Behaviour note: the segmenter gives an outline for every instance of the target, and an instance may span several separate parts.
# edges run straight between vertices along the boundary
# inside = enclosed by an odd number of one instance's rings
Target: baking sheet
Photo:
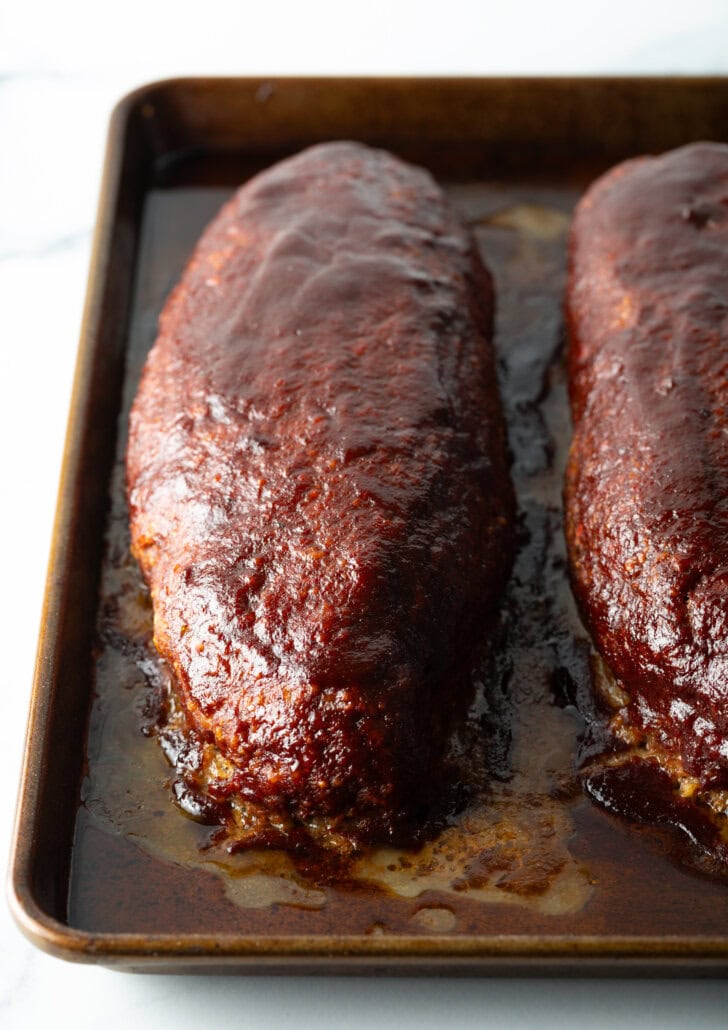
[[[728,896],[724,885],[695,874],[677,861],[670,835],[615,819],[584,798],[575,767],[583,724],[574,703],[588,681],[588,644],[576,617],[567,584],[560,524],[561,475],[569,430],[564,383],[561,309],[565,237],[571,209],[582,188],[605,164],[605,155],[575,140],[575,162],[516,160],[524,144],[487,153],[475,137],[447,150],[441,142],[412,141],[412,114],[395,111],[387,128],[389,149],[431,166],[474,232],[496,280],[498,357],[519,501],[522,542],[500,624],[474,671],[478,696],[461,741],[475,778],[484,781],[449,833],[419,854],[375,852],[364,857],[345,882],[322,882],[295,867],[283,853],[230,854],[209,842],[209,830],[183,817],[170,803],[169,770],[155,741],[142,733],[150,688],[157,674],[149,648],[150,610],[128,547],[122,464],[126,414],[165,296],[177,278],[201,229],[238,182],[269,160],[304,143],[284,125],[267,145],[182,147],[170,113],[158,116],[173,144],[152,140],[159,152],[140,186],[139,161],[127,141],[122,157],[134,166],[134,188],[121,189],[104,232],[133,241],[133,284],[105,276],[125,313],[123,346],[85,388],[105,401],[106,451],[75,453],[78,482],[94,473],[106,503],[95,505],[96,582],[90,572],[84,588],[83,633],[74,633],[76,652],[88,658],[72,692],[75,746],[54,750],[76,799],[65,815],[67,846],[52,858],[42,832],[50,836],[50,795],[31,813],[27,789],[16,849],[16,895],[21,923],[46,948],[132,968],[265,967],[288,969],[293,961],[329,972],[384,963],[384,970],[514,970],[538,963],[575,971],[635,965],[642,968],[722,969]],[[37,683],[35,719],[63,734],[62,715]],[[136,119],[155,120],[139,101],[128,110],[128,126]],[[189,91],[172,83],[166,95],[192,107]],[[22,833],[35,819],[39,827],[30,849]],[[68,628],[56,639],[55,650],[68,650]],[[80,532],[79,518],[60,527],[71,536]],[[362,123],[358,138],[371,139],[371,127]]]

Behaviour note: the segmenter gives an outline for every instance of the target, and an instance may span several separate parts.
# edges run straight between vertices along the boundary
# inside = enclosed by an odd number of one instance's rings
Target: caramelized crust
[[[417,814],[455,715],[470,700],[462,671],[469,650],[496,603],[511,565],[514,507],[492,351],[492,286],[472,243],[429,174],[355,143],[317,146],[268,170],[243,187],[208,227],[164,311],[131,414],[127,467],[132,546],[152,593],[156,647],[169,665],[191,727],[234,767],[235,788],[243,797],[303,821],[325,818],[362,839],[395,837],[400,822]]]
[[[701,142],[658,157],[634,159],[613,169],[592,187],[579,204],[572,229],[567,311],[570,346],[570,383],[574,433],[566,480],[566,530],[575,594],[597,647],[628,695],[620,720],[687,790],[728,787],[728,146]]]

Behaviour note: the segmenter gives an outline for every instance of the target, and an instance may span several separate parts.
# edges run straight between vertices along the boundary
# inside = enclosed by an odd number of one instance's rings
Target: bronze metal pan
[[[262,907],[229,900],[229,871],[209,872],[175,854],[175,841],[148,848],[124,813],[123,785],[137,767],[114,734],[113,700],[139,687],[136,661],[103,634],[123,585],[125,522],[120,470],[128,405],[164,299],[200,230],[235,185],[271,162],[316,141],[356,137],[429,167],[459,203],[494,266],[498,290],[498,346],[519,491],[526,522],[538,508],[554,523],[540,574],[527,583],[529,619],[548,621],[554,609],[569,607],[558,528],[559,461],[569,434],[559,353],[564,236],[575,198],[595,175],[625,156],[664,150],[698,138],[728,140],[728,80],[721,78],[390,79],[185,79],[147,85],[121,101],[112,118],[46,592],[12,858],[11,905],[22,930],[40,947],[62,957],[126,970],[363,973],[723,974],[728,963],[728,890],[675,860],[669,837],[613,818],[573,791],[557,802],[570,821],[565,843],[574,871],[588,887],[577,906],[548,908],[528,896],[523,879],[508,904],[429,889],[415,900],[358,883],[329,888],[324,905],[277,903]],[[144,783],[145,804],[171,811],[160,774]],[[574,636],[573,656],[584,652],[577,624],[568,612],[558,632]],[[140,737],[131,747],[157,756],[156,744]],[[571,705],[562,698],[563,719],[579,723]],[[550,743],[535,736],[532,753]],[[117,783],[114,798],[102,790]]]

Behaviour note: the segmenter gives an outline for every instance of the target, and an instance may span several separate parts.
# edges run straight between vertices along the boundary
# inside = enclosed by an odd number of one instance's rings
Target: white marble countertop
[[[407,2],[371,0],[364,4],[311,0],[252,5],[223,0],[207,6],[182,0],[127,0],[122,4],[28,0],[0,7],[0,329],[3,399],[0,409],[3,565],[2,618],[3,641],[0,773],[7,797],[0,811],[0,857],[8,853],[59,470],[108,117],[114,102],[136,85],[166,76],[209,74],[307,74],[728,73],[728,4],[723,0],[632,2],[492,3],[461,0]],[[0,906],[0,1025],[8,1030],[52,1023],[56,1028],[197,1027],[205,1020],[249,1027],[441,1027],[560,1026],[725,1027],[728,989],[724,981],[414,980],[129,976],[60,961],[38,951],[17,931],[6,906]]]

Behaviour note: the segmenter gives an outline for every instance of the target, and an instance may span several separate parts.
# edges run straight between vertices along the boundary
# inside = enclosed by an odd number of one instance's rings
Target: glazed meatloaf
[[[352,142],[315,146],[265,171],[241,188],[207,228],[164,310],[131,413],[127,466],[132,545],[152,594],[155,645],[171,670],[174,690],[192,733],[222,762],[238,796],[274,814],[277,826],[296,824],[361,840],[396,840],[403,825],[420,817],[454,717],[468,702],[466,658],[497,603],[512,561],[515,510],[492,349],[493,286],[473,243],[430,175],[387,154]]]
[[[624,740],[640,746],[642,755],[668,772],[683,796],[700,796],[724,810],[728,785],[728,146],[701,142],[660,156],[635,159],[614,168],[592,187],[579,204],[572,229],[567,309],[570,349],[570,383],[574,433],[566,480],[566,528],[574,589],[587,624],[613,678],[611,694],[618,713],[615,722]]]

